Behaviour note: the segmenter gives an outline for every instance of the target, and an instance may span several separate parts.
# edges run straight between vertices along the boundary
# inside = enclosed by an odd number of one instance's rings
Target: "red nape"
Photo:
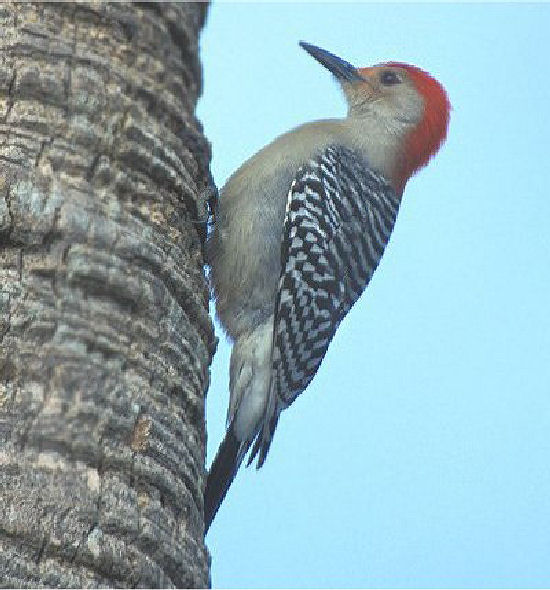
[[[397,189],[402,192],[407,181],[416,171],[427,164],[430,159],[438,150],[446,138],[451,106],[446,92],[442,85],[428,73],[415,66],[398,62],[390,62],[385,65],[404,68],[424,100],[424,112],[422,120],[407,136],[402,161],[396,175],[399,185]]]

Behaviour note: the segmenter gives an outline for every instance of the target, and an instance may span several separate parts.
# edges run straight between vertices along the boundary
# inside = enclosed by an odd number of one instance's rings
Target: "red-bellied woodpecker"
[[[254,155],[231,176],[222,190],[215,228],[207,245],[218,318],[234,342],[230,365],[230,397],[227,432],[211,468],[205,492],[205,526],[207,531],[246,453],[253,444],[249,464],[258,454],[258,468],[263,464],[281,411],[289,406],[313,379],[339,324],[370,281],[391,234],[406,181],[436,153],[446,136],[450,106],[445,90],[431,75],[416,67],[395,61],[359,69],[326,51],[304,42],[300,45],[339,80],[348,103],[348,117],[305,124],[281,136]]]

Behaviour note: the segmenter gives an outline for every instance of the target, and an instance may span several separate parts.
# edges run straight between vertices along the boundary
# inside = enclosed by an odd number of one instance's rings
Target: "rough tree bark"
[[[204,398],[214,341],[203,271],[201,234],[195,220],[205,215],[198,199],[208,179],[209,149],[193,111],[202,86],[197,41],[206,13],[205,4],[4,4],[0,4],[0,586],[46,586],[195,587],[209,584],[208,557],[203,538],[202,494],[205,449]]]

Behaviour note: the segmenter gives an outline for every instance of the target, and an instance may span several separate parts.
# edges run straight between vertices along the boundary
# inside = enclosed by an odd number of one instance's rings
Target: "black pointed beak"
[[[300,46],[304,49],[315,59],[332,73],[339,81],[351,82],[358,81],[363,79],[354,66],[333,54],[325,50],[311,44],[301,41],[299,42]]]

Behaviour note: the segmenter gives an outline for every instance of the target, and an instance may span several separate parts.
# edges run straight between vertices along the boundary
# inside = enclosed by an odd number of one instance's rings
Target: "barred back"
[[[381,176],[369,168],[368,164],[359,154],[340,146],[330,146],[318,157],[299,169],[289,191],[281,248],[281,273],[276,302],[273,341],[273,375],[271,391],[262,431],[258,436],[251,459],[260,450],[258,466],[263,463],[281,410],[288,406],[307,386],[317,371],[340,322],[367,286],[387,244],[397,216],[399,200],[389,183]]]

